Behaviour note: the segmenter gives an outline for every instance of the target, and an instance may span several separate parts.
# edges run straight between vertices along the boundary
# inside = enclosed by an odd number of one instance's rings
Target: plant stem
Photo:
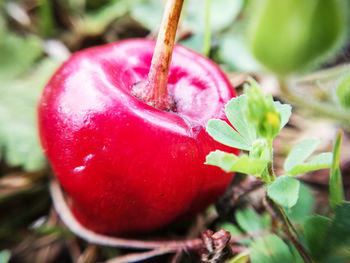
[[[302,244],[300,243],[297,232],[282,207],[270,198],[269,198],[267,194],[265,196],[268,210],[270,210],[271,215],[277,217],[282,224],[282,231],[286,234],[300,254],[303,259],[306,263],[312,263],[312,259]],[[268,146],[270,153],[270,160],[268,164],[268,170],[267,168],[268,178],[269,182],[273,182],[276,178],[273,168],[273,139],[268,139]]]
[[[276,179],[276,177],[273,167],[273,139],[268,139],[267,142],[268,140],[268,144],[270,155],[270,160],[268,164],[268,171],[269,181],[272,182]]]
[[[277,217],[282,224],[282,229],[283,231],[293,244],[303,259],[305,263],[312,263],[313,261],[311,257],[308,253],[307,251],[299,240],[298,235],[293,225],[287,216],[285,212],[282,207],[271,199],[266,195],[266,199],[268,206],[272,211],[270,211],[270,215],[271,214],[275,217]]]
[[[338,78],[345,74],[349,73],[350,71],[350,63],[346,64],[339,65],[334,67],[321,70],[315,72],[307,75],[305,76],[298,77],[297,80],[298,83],[313,83],[316,81],[330,81]]]
[[[325,117],[332,119],[337,120],[343,123],[348,126],[350,126],[350,111],[341,109],[329,104],[320,102],[307,96],[299,96],[292,92],[289,88],[288,82],[284,79],[280,79],[279,82],[281,91],[286,100],[293,104],[298,105],[315,113],[323,115]]]
[[[330,206],[333,211],[335,210],[337,206],[341,204],[345,199],[344,194],[344,190],[341,171],[340,166],[340,150],[342,139],[342,134],[341,130],[338,132],[334,142],[333,151],[333,157],[332,164],[330,172],[329,185],[329,194]]]
[[[210,14],[211,0],[206,0],[205,5],[205,33],[204,38],[203,55],[204,55],[208,57],[210,53],[211,40],[211,36],[210,19]]]
[[[152,106],[161,110],[170,110],[174,103],[173,100],[169,94],[167,88],[168,76],[172,55],[178,23],[180,16],[183,3],[183,0],[168,0],[166,4],[154,52],[149,73],[147,82],[136,85],[133,90],[133,93],[143,101],[151,106]]]

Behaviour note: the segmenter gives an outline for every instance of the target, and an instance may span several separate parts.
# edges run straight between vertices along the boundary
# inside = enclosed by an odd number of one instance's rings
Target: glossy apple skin
[[[155,42],[148,40],[134,39],[88,49],[74,54],[54,75],[45,88],[38,107],[38,114],[40,137],[43,148],[50,161],[55,174],[69,196],[73,213],[82,224],[93,231],[109,234],[124,234],[148,232],[164,226],[178,219],[201,210],[216,200],[230,183],[232,176],[215,167],[204,165],[206,155],[212,150],[219,149],[237,153],[237,150],[223,146],[213,140],[204,129],[210,118],[224,118],[224,106],[235,94],[226,77],[214,63],[202,56],[181,46],[175,46],[169,74],[168,88],[176,103],[176,111],[162,111],[147,105],[131,94],[131,90],[134,84],[146,79],[149,70]]]

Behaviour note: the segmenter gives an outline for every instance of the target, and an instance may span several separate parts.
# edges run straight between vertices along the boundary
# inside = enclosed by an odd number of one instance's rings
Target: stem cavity
[[[168,76],[172,55],[178,23],[183,3],[183,0],[168,0],[166,4],[160,28],[155,48],[147,81],[135,85],[132,91],[137,97],[149,105],[161,110],[170,110],[175,103],[169,94],[167,88]]]

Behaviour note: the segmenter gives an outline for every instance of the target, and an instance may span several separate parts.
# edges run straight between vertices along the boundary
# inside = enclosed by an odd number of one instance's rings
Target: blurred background
[[[48,163],[41,150],[37,134],[36,115],[36,105],[46,82],[55,71],[72,53],[82,49],[128,38],[156,38],[165,1],[155,0],[0,0],[0,263],[6,262],[11,256],[11,262],[91,262],[102,261],[122,253],[116,249],[89,245],[78,239],[59,223],[59,219],[52,208],[48,188],[48,181],[52,175]],[[277,1],[269,1],[274,8],[268,10],[268,3],[264,7],[251,0],[185,0],[184,7],[177,36],[179,43],[208,56],[221,66],[239,93],[248,76],[252,76],[259,81],[265,91],[270,93],[276,98],[296,104],[295,112],[287,128],[278,139],[276,159],[277,166],[293,144],[303,138],[315,136],[325,139],[321,150],[331,150],[334,133],[339,127],[345,130],[342,154],[342,167],[347,196],[350,182],[350,153],[349,132],[350,123],[349,106],[350,83],[342,95],[337,94],[337,88],[350,74],[350,55],[349,22],[345,0],[340,9],[332,8],[331,3],[316,11],[321,15],[300,19],[308,6],[302,3],[280,6]],[[304,181],[315,187],[316,194],[315,209],[321,211],[324,204],[324,190],[329,176],[322,171],[304,176]],[[323,112],[309,106],[307,101],[297,100],[301,97],[313,98],[321,104],[330,106]],[[282,26],[288,26],[289,14],[300,22],[291,33]],[[280,90],[281,79],[290,83],[289,90]],[[325,36],[318,34],[319,30],[329,33]],[[328,115],[330,109],[336,110],[335,114]],[[314,55],[296,55],[300,52]],[[176,234],[181,236],[182,230]],[[297,98],[292,94],[299,94]]]

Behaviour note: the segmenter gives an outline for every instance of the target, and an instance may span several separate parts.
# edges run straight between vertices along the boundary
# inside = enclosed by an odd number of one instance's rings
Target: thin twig
[[[154,257],[170,253],[175,252],[171,249],[162,247],[163,248],[155,249],[150,251],[138,253],[133,253],[122,256],[117,257],[107,261],[106,263],[127,263],[138,262]]]
[[[100,234],[94,232],[86,228],[79,223],[72,214],[65,200],[61,189],[57,181],[53,179],[50,184],[50,191],[54,206],[58,214],[65,225],[76,235],[90,243],[106,246],[115,247],[119,247],[141,249],[145,249],[166,248],[172,251],[176,251],[180,249],[195,250],[201,247],[202,243],[201,239],[195,239],[179,241],[157,241],[135,240],[113,237]]]
[[[107,263],[126,262],[136,262],[145,259],[164,254],[184,251],[199,250],[203,245],[202,240],[198,238],[194,239],[178,241],[156,241],[136,240],[126,239],[102,235],[87,229],[77,221],[71,212],[66,202],[62,191],[56,179],[53,179],[50,184],[50,191],[54,206],[59,216],[63,222],[74,234],[90,243],[95,244],[112,247],[116,247],[140,249],[152,249],[151,251],[129,254],[122,257],[115,258]],[[253,236],[248,234],[244,234],[231,237],[231,244],[236,247],[238,241]]]
[[[95,262],[97,256],[98,248],[96,245],[89,245],[79,257],[77,261],[75,262],[80,263],[91,263]]]
[[[181,259],[182,255],[182,250],[178,250],[180,251],[177,251],[175,255],[173,257],[170,263],[176,263]]]

